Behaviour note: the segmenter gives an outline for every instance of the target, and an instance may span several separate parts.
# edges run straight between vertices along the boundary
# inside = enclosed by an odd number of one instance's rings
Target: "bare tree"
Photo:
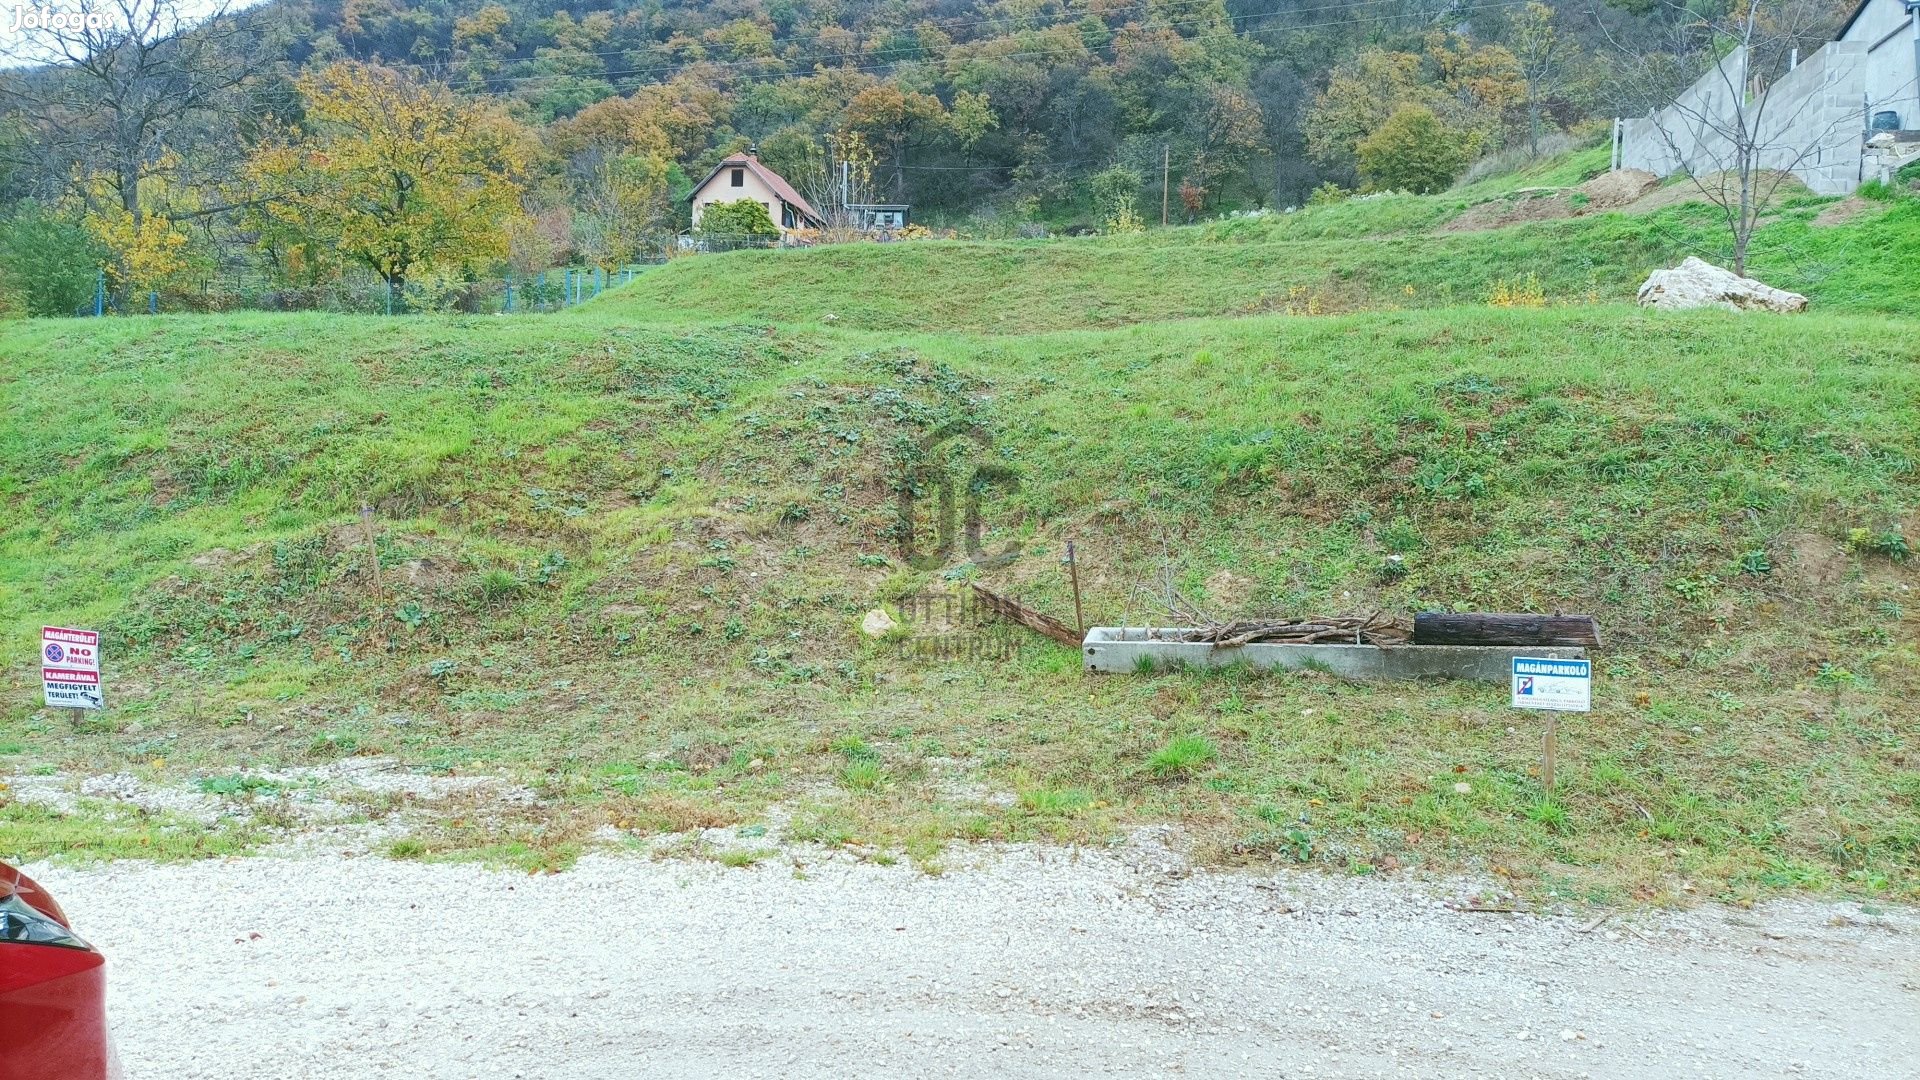
[[[1824,40],[1833,20],[1833,7],[1818,0],[1743,0],[1720,16],[1698,15],[1682,25],[1687,49],[1699,60],[1712,60],[1706,74],[1635,126],[1650,127],[1673,168],[1683,172],[1708,203],[1718,209],[1730,236],[1732,269],[1743,276],[1758,222],[1796,171],[1859,139],[1866,120],[1857,106],[1835,107],[1824,87],[1776,84],[1789,69],[1791,55],[1806,44]],[[1666,58],[1640,56],[1630,68],[1646,72]]]
[[[848,242],[865,234],[864,224],[851,208],[877,202],[877,195],[873,175],[876,163],[872,153],[857,133],[826,137],[824,145],[811,147],[796,179],[796,187],[822,216],[821,241],[828,243]]]
[[[1556,91],[1568,48],[1553,26],[1554,12],[1552,8],[1536,0],[1526,4],[1512,19],[1512,48],[1519,63],[1525,87],[1528,151],[1531,156],[1538,156],[1541,130],[1541,115],[1545,98]]]
[[[260,20],[231,10],[232,0],[102,0],[85,6],[85,17],[27,34],[0,49],[0,56],[22,67],[0,77],[0,107],[10,114],[21,135],[9,148],[18,165],[35,171],[45,184],[61,185],[95,211],[114,204],[139,227],[149,208],[141,201],[141,180],[182,166],[185,150],[232,149],[232,130],[209,116],[234,104],[229,93],[264,66]],[[199,216],[232,208],[202,205],[181,212],[178,216]]]

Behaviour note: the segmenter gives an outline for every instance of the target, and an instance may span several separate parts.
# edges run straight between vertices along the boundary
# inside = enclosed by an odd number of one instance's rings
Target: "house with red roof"
[[[780,230],[783,240],[794,230],[821,228],[824,218],[787,180],[759,161],[756,148],[751,148],[745,153],[732,155],[723,160],[694,187],[689,197],[693,227],[698,229],[704,209],[709,205],[747,200],[761,203]]]

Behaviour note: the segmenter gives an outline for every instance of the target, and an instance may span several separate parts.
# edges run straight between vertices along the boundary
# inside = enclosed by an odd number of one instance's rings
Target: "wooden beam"
[[[1002,617],[1068,646],[1078,647],[1082,644],[1083,635],[1056,619],[1014,600],[995,593],[977,583],[972,583],[972,590],[984,606]]]
[[[1419,613],[1415,615],[1411,645],[1517,646],[1562,646],[1597,647],[1601,644],[1597,621],[1591,615],[1554,615],[1511,613]]]

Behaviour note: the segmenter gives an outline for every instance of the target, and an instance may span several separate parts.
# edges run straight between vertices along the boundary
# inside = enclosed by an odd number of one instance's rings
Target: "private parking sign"
[[[1511,662],[1512,706],[1516,708],[1586,712],[1591,710],[1591,662],[1583,659],[1569,659],[1514,657]]]
[[[101,685],[100,638],[99,632],[43,626],[41,653],[44,697],[47,707],[102,709],[104,704]]]

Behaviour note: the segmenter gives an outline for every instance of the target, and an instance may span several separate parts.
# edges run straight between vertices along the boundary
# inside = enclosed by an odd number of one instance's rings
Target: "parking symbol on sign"
[[[58,643],[51,643],[45,646],[45,656],[48,662],[53,663],[61,663],[65,655],[63,648]]]

